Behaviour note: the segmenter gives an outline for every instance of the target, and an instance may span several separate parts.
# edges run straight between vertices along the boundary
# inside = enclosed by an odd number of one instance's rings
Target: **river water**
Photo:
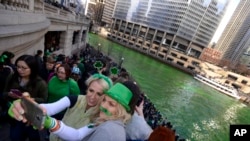
[[[250,124],[250,107],[243,104],[238,101],[219,92],[201,83],[193,78],[192,76],[151,58],[127,48],[94,34],[89,34],[89,43],[94,46],[97,46],[100,42],[100,50],[106,55],[108,54],[108,50],[110,50],[110,56],[116,60],[120,60],[122,56],[124,59],[122,66],[126,68],[132,75],[139,84],[142,89],[162,114],[169,121],[172,123],[173,127],[180,136],[182,138],[193,141],[229,141],[229,130],[230,124]]]

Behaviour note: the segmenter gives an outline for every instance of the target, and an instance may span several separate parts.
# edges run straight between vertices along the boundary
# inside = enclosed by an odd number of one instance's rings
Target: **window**
[[[241,83],[243,84],[247,84],[249,82],[245,80],[242,80]]]

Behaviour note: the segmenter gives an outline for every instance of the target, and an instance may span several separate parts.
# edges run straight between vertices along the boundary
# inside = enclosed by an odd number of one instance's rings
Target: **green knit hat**
[[[133,94],[132,93],[127,87],[120,83],[117,83],[107,91],[103,93],[107,95],[110,97],[115,100],[119,103],[128,111],[130,111],[129,103],[131,99]]]

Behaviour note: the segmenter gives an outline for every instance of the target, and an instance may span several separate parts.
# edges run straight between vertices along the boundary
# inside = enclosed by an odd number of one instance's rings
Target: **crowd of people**
[[[10,125],[10,139],[14,141],[26,141],[28,138],[30,141],[49,140],[53,141],[68,140],[75,140],[94,141],[98,140],[115,141],[146,141],[144,140],[153,141],[158,140],[169,141],[178,140],[182,141],[176,133],[171,124],[166,120],[142,91],[137,83],[131,76],[127,70],[108,57],[97,51],[92,47],[88,45],[81,52],[79,56],[75,55],[68,57],[62,54],[58,55],[51,53],[43,54],[43,51],[38,50],[36,55],[30,55],[26,54],[19,57],[12,63],[15,56],[13,53],[7,51],[2,53],[0,60],[0,81],[3,87],[0,92],[0,102],[1,122],[8,122]],[[38,104],[45,111],[46,115],[44,125],[44,129],[39,130],[28,124],[33,121],[28,121],[24,114],[25,111],[21,104],[21,97],[27,97],[27,93],[30,100]]]
[[[55,0],[45,0],[43,1],[51,5],[64,10],[77,15],[84,15],[85,5],[86,5],[84,0],[73,0],[66,2],[65,0],[61,0],[59,4],[59,1]]]

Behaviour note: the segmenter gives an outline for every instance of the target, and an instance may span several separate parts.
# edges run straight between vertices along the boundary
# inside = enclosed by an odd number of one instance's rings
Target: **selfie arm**
[[[64,97],[59,100],[53,103],[45,104],[40,104],[42,107],[46,109],[47,115],[51,116],[56,114],[62,111],[70,106],[70,101],[68,97]]]
[[[95,130],[94,126],[90,126],[88,125],[78,129],[73,128],[66,125],[62,122],[60,122],[60,127],[57,131],[53,132],[52,133],[56,135],[62,139],[65,140],[81,140],[90,134]]]
[[[56,135],[60,138],[64,140],[81,140],[87,136],[94,131],[94,125],[89,126],[85,126],[81,128],[77,129],[75,129],[64,124],[64,123],[49,116],[47,116],[45,120],[44,127],[45,128],[50,130],[50,132]]]

